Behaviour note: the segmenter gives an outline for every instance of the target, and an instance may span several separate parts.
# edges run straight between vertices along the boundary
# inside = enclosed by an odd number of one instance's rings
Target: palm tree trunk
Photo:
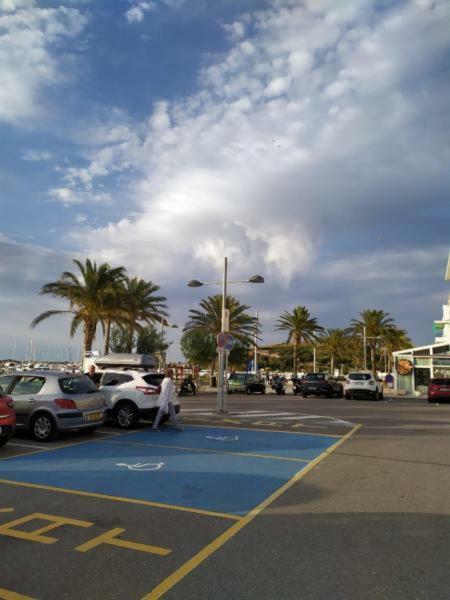
[[[85,319],[83,325],[84,347],[84,351],[91,351],[93,342],[95,337],[96,326],[96,322],[91,319]]]
[[[104,353],[106,356],[109,352],[110,335],[111,321],[108,319],[106,322],[105,334],[104,343]]]
[[[375,346],[371,344],[370,348],[371,360],[371,364],[372,372],[375,376],[376,374],[376,359]]]
[[[134,328],[131,326],[130,325],[128,338],[127,345],[127,351],[128,353],[132,353],[133,345],[133,340]]]
[[[298,375],[297,374],[297,352],[298,342],[296,339],[294,343],[293,363],[293,368],[294,376]]]
[[[213,383],[214,372],[216,363],[216,359],[215,357],[212,361],[211,365],[210,382],[210,386],[214,388]],[[216,382],[217,384],[217,381]]]
[[[331,357],[330,366],[331,375],[333,378],[334,374],[334,353],[331,353]]]

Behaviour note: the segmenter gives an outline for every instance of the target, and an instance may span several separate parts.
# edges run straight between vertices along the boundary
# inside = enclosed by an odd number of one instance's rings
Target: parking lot
[[[448,598],[450,542],[448,498],[450,490],[450,406],[427,406],[417,401],[380,402],[266,397],[232,397],[226,415],[216,415],[213,395],[183,400],[183,432],[166,427],[154,434],[145,423],[129,433],[106,427],[93,435],[66,435],[46,446],[18,436],[2,449],[0,464],[0,544],[11,568],[0,577],[0,598],[72,599],[205,598]]]

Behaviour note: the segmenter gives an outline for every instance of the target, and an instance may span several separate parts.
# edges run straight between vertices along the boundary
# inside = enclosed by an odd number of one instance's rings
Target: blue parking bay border
[[[169,505],[190,509],[244,516],[340,439],[340,436],[333,436],[196,426],[189,426],[179,433],[168,427],[156,433],[145,430],[0,461],[0,479]]]

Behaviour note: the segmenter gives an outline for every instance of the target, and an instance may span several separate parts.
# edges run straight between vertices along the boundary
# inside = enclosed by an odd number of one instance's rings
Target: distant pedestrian
[[[165,372],[165,377],[162,382],[158,403],[157,404],[159,408],[157,415],[152,428],[153,431],[159,431],[159,424],[163,416],[169,413],[177,431],[182,429],[179,423],[174,406],[175,387],[173,380],[174,371],[169,367]]]
[[[391,390],[394,386],[394,378],[392,374],[391,373],[387,373],[385,377],[385,383],[388,389]]]
[[[91,379],[94,384],[98,387],[99,387],[101,377],[101,373],[96,373],[95,369],[95,365],[91,364],[89,367],[88,371],[83,375],[85,375]]]

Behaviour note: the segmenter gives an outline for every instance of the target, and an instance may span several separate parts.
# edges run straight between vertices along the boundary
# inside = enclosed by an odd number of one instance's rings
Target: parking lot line
[[[223,419],[222,422],[226,424],[235,424],[239,426],[232,426],[232,430],[238,430],[257,431],[273,433],[278,433],[291,434],[303,436],[306,435],[311,436],[328,437],[334,438],[339,437],[339,435],[333,434],[313,433],[308,431],[305,435],[305,431],[300,432],[289,430],[263,429],[259,427],[255,428],[247,427],[240,427],[241,421],[230,419]],[[200,424],[190,423],[189,421],[189,426],[194,427],[213,428],[217,428],[221,429],[225,427],[221,425]]]
[[[3,600],[34,600],[34,599],[28,596],[23,595],[1,588],[0,589],[0,599]]]
[[[219,517],[236,521],[240,521],[243,517],[231,514],[181,506],[131,498],[120,497],[93,492],[88,492],[47,485],[16,481],[4,479],[0,479],[0,484],[12,485],[15,486],[63,493],[87,497],[91,497],[113,501],[140,505],[199,514],[211,517]]]
[[[223,545],[252,521],[259,514],[286,491],[301,479],[318,464],[328,456],[363,426],[358,424],[336,442],[299,471],[289,480],[252,510],[238,522],[233,525],[170,575],[151,591],[142,598],[142,600],[157,600],[163,596],[166,592],[178,583]]]
[[[261,454],[246,452],[227,451],[211,449],[204,449],[192,447],[187,447],[172,445],[135,442],[120,442],[104,440],[104,443],[138,446],[142,446],[166,448],[199,452],[205,452],[211,454],[223,454],[268,459],[285,460],[295,462],[307,463],[311,461],[305,459],[295,458],[271,455],[267,454]]]

